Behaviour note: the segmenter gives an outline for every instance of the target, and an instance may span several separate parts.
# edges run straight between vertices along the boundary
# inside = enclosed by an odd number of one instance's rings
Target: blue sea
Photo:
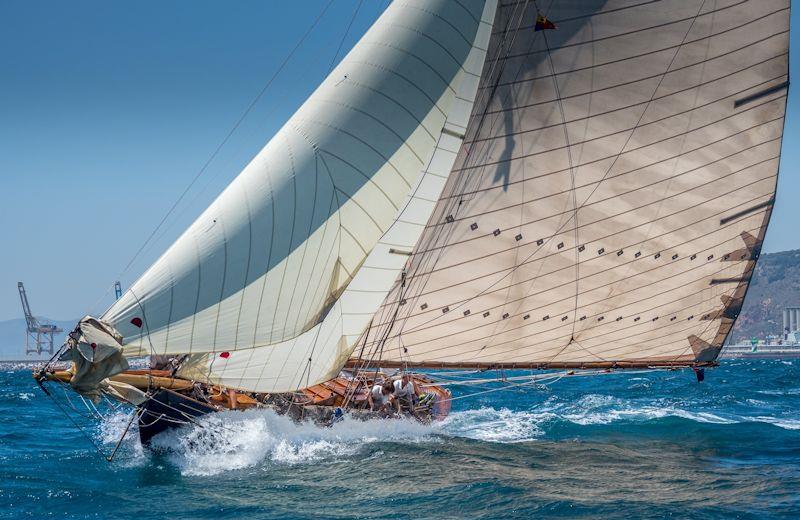
[[[342,422],[329,429],[295,423],[265,411],[229,412],[208,417],[204,428],[193,426],[163,436],[158,442],[172,451],[157,454],[141,448],[135,432],[126,437],[115,461],[109,464],[32,381],[29,370],[5,365],[0,373],[0,518],[194,519],[359,518],[800,518],[800,361],[730,361],[707,373],[705,382],[698,383],[691,371],[604,374],[592,377],[566,377],[548,386],[487,393],[453,401],[454,411],[444,422],[429,426],[403,421]],[[88,436],[107,454],[127,424],[126,412],[119,409],[100,421],[83,419]],[[465,395],[495,387],[491,384],[480,387],[453,386],[454,395]]]

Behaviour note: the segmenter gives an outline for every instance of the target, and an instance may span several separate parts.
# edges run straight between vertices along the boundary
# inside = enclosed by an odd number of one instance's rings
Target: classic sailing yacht
[[[75,362],[69,373],[44,369],[36,377],[68,383],[85,397],[111,396],[138,405],[142,437],[217,409],[277,404],[353,408],[371,383],[390,376],[378,369],[451,368],[486,370],[519,368],[550,369],[700,368],[713,365],[740,310],[774,204],[788,85],[789,0],[499,0],[395,0],[303,105],[187,231],[100,318],[85,317],[72,335],[63,358]],[[418,373],[416,383],[431,389],[433,417],[448,413],[450,393]],[[172,370],[127,371],[126,357],[165,356]]]

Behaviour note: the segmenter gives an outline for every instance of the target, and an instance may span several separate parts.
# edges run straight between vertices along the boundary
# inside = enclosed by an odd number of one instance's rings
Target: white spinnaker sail
[[[253,384],[237,387],[274,391],[295,388],[301,375],[310,385],[340,369],[356,336],[363,331],[408,257],[388,252],[393,246],[410,251],[429,217],[461,143],[475,94],[495,7],[495,1],[402,0],[393,3],[315,92],[233,182],[145,274],[101,317],[123,334],[125,355],[226,352],[225,358],[212,357],[214,371]],[[240,369],[258,364],[258,377],[242,374]],[[484,45],[477,45],[478,34],[483,34]]]
[[[413,189],[409,191],[394,221],[369,254],[351,282],[343,292],[323,322],[296,338],[277,344],[232,354],[228,357],[210,356],[201,372],[209,380],[227,387],[258,391],[293,390],[331,379],[337,375],[353,351],[356,342],[365,330],[406,265],[411,251],[420,238],[451,171],[462,144],[469,118],[476,96],[497,3],[496,0],[487,0],[485,4],[471,3],[470,10],[480,22],[462,69],[452,81],[450,93],[455,96],[439,133],[433,154]]]
[[[395,287],[375,321],[377,330],[367,343],[365,357],[380,358],[385,365],[460,366],[631,366],[714,361],[738,313],[765,233],[775,195],[788,81],[789,0],[539,1],[538,6],[558,30],[534,30],[536,4],[521,0],[500,4],[479,93],[492,91],[487,105],[476,104],[462,152],[424,235],[415,249],[404,287]],[[492,76],[492,57],[501,56]],[[389,329],[387,342],[378,341]]]

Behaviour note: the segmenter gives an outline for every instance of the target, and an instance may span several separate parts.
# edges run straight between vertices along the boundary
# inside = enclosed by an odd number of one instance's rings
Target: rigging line
[[[346,408],[349,402],[354,396],[358,386],[357,382],[351,393],[351,387],[357,380],[359,374],[360,364],[361,364],[364,351],[373,322],[374,317],[370,322],[364,334],[364,338],[360,352],[355,364],[355,366],[352,377],[349,381],[344,393],[345,398],[343,403],[342,408]]]
[[[655,333],[660,333],[660,337],[679,334],[694,330],[695,326],[691,324],[687,327],[676,330],[676,325],[680,325],[683,321],[674,324],[670,321],[664,320],[665,325],[660,327],[650,329],[635,333],[628,330],[648,325],[656,320],[647,320],[639,324],[627,326],[622,329],[599,334],[585,339],[592,340],[620,332],[620,330],[627,331],[629,335],[626,339],[631,339],[644,335],[651,335]],[[619,339],[609,339],[611,340],[593,344],[591,348],[598,348],[607,345],[611,345],[611,348],[605,348],[597,351],[606,356],[616,351],[631,348],[630,344],[619,346]],[[506,355],[521,350],[529,349],[543,345],[547,345],[547,341],[528,345],[522,349],[513,347],[498,352],[492,355],[499,356]],[[652,346],[649,343],[645,348],[642,341],[639,345],[645,351],[659,350],[663,347],[671,345],[673,342],[662,343]],[[531,333],[522,337],[525,338],[535,337],[543,333],[540,331]],[[543,359],[540,363],[545,364],[551,362]],[[600,328],[600,326],[596,325],[587,330]],[[472,359],[479,359],[487,356],[476,356]],[[626,359],[618,358],[614,361],[626,361]],[[442,347],[434,350],[441,350],[446,349],[446,347]],[[550,329],[543,332],[548,332],[556,329]],[[709,320],[710,324],[716,320]],[[504,343],[511,343],[510,340]],[[595,355],[600,356],[593,352],[591,352]],[[685,339],[685,335],[681,339]],[[467,351],[467,353],[475,351]]]
[[[492,61],[491,66],[486,77],[491,79],[498,64],[505,45],[508,38],[508,32],[520,3],[516,3],[509,19],[509,23],[506,24],[502,37],[497,50],[497,55]],[[486,104],[479,120],[477,132],[479,132],[488,109],[488,104],[492,97],[494,90],[487,90],[477,95],[474,105],[478,107],[485,103]],[[472,146],[465,146],[462,142],[462,148],[467,152],[464,161],[468,161],[472,151]],[[434,233],[432,237],[426,242],[431,243],[436,241],[441,233]],[[496,79],[493,83],[498,83],[502,74],[502,67]],[[511,44],[506,52],[510,52]],[[454,186],[453,193],[457,189]],[[496,7],[499,10],[501,6]],[[457,185],[458,182],[453,183]],[[519,24],[521,24],[521,18]],[[512,44],[513,46],[513,37]],[[524,7],[523,12],[524,15]]]
[[[707,106],[707,104],[698,105],[701,89],[697,88],[694,93],[694,98],[691,105],[693,109],[688,111],[688,116],[686,124],[681,137],[678,156],[674,163],[667,181],[660,198],[655,209],[654,214],[645,232],[645,236],[649,237],[652,229],[655,224],[660,218],[661,212],[665,202],[664,194],[669,192],[672,184],[675,179],[682,160],[685,160],[686,156],[684,151],[690,130],[698,114],[700,107]],[[706,46],[705,52],[700,70],[700,78],[704,77],[709,59],[710,46]],[[627,279],[628,275],[633,267],[632,263],[629,263],[621,279]],[[609,297],[613,296],[620,286],[612,287]],[[713,26],[709,25],[709,32],[713,32]]]
[[[623,155],[653,147],[679,137],[711,128],[720,123],[727,123],[739,118],[744,114],[754,115],[750,113],[785,99],[788,95],[784,94],[771,98],[750,107],[704,123],[685,132],[679,132],[626,150]],[[734,131],[735,132],[684,152],[686,153],[702,150],[723,141],[742,134],[757,127],[764,126],[783,119],[782,115],[755,124],[750,127]],[[583,145],[619,135],[638,129],[633,126],[580,142],[574,142],[573,145]],[[638,167],[632,170],[623,171],[611,176],[612,179],[638,171],[646,167],[660,164],[678,157],[682,154],[677,154],[655,162]],[[515,157],[509,161],[500,161],[490,164],[495,165],[526,159],[531,160],[548,152],[536,152]],[[597,165],[620,154],[613,154],[577,164],[577,167]],[[560,173],[567,172],[568,168],[545,171],[530,180],[536,180]],[[690,114],[694,109],[674,113],[670,116],[652,121],[658,123],[676,116]],[[467,196],[491,190],[491,186],[466,193]],[[501,210],[495,209],[493,210],[471,215],[472,217],[484,215]],[[425,227],[442,227],[444,223],[433,223]],[[549,150],[550,152],[563,149],[563,145]],[[578,187],[587,187],[599,181],[594,181]],[[730,95],[715,101],[715,103],[724,100]],[[708,105],[699,105],[696,109],[704,108]],[[637,128],[643,128],[651,123],[647,123]],[[770,117],[769,114],[760,117]],[[638,103],[634,106],[644,103]],[[519,183],[524,181],[515,181]]]
[[[616,164],[622,154],[635,133],[637,128],[643,119],[649,108],[653,98],[655,97],[665,78],[675,61],[691,31],[705,4],[706,0],[702,0],[697,13],[691,22],[683,38],[681,43],[677,48],[664,72],[661,76],[648,102],[645,106],[634,127],[626,139],[620,150],[606,170],[603,175],[581,205],[582,208],[588,202]],[[569,345],[568,343],[550,359],[554,359],[563,352]],[[562,225],[554,236],[558,234],[563,227]]]
[[[711,217],[720,216],[728,213],[728,210],[724,210],[687,224],[682,228],[669,230],[659,235],[649,238],[651,240],[670,235],[682,229],[691,227],[706,220]],[[708,237],[716,234],[720,230],[716,230],[693,237],[690,239],[674,245],[673,247],[681,246],[695,242],[705,237]],[[536,277],[532,277],[516,283],[513,283],[486,293],[489,294],[506,290],[515,286],[534,281]],[[641,224],[621,231],[601,238],[606,238],[629,232],[646,224]],[[612,251],[601,256],[593,257],[585,262],[592,262],[615,254],[613,250]],[[627,249],[632,248],[638,245],[643,245],[647,243],[647,241],[641,241],[631,244],[625,245],[620,249]],[[612,266],[593,273],[593,276],[615,270],[616,266]],[[563,267],[547,272],[542,276],[549,276],[569,268],[570,267]],[[765,197],[770,195],[768,193],[764,195],[759,195],[745,202],[752,202],[763,199]],[[443,287],[439,290],[451,289],[463,284],[459,283]],[[667,215],[663,218],[674,216],[684,212],[687,210],[682,210]],[[712,246],[707,246],[702,249],[696,251],[696,254],[710,250]],[[431,327],[424,327],[425,324],[421,324],[413,330],[424,330]],[[562,287],[568,284],[568,282],[546,289],[549,290]],[[495,305],[486,309],[487,310],[495,310],[500,307],[500,305]],[[721,243],[715,245],[718,246],[731,240],[732,238],[728,237]],[[412,317],[419,316],[425,313],[414,313],[409,316]],[[642,272],[649,272],[663,266],[658,266],[656,267]],[[540,293],[530,293],[525,297],[534,296]],[[727,225],[719,229],[724,229],[734,227],[730,225]],[[488,273],[487,276],[502,273],[502,270],[496,273]],[[636,261],[635,258],[626,262],[628,264]],[[726,196],[738,190],[734,190],[733,192],[724,193],[723,196]],[[650,254],[660,252],[654,249]],[[544,307],[538,307],[536,308],[527,310],[536,310]],[[469,284],[472,280],[468,280],[464,283]],[[733,238],[738,238],[738,235],[733,235]],[[642,273],[638,273],[632,276],[637,276]],[[480,280],[480,277],[473,280]]]
[[[619,195],[625,195],[663,183],[668,182],[677,177],[685,176],[707,167],[720,164],[729,159],[738,155],[742,155],[764,145],[774,144],[782,139],[781,135],[749,145],[729,154],[720,156],[710,161],[672,175],[668,177],[659,177],[657,180],[628,189]],[[486,211],[470,217],[484,216],[494,213],[498,213],[519,206],[541,202],[571,192],[567,189],[535,197],[527,200],[523,203],[511,205],[491,211]],[[647,173],[647,168],[664,165],[673,159],[680,158],[680,153],[613,175],[610,179],[617,179],[640,172]],[[705,151],[712,145],[718,144],[733,137],[737,137],[760,127],[766,126],[783,118],[779,117],[744,129],[715,142],[686,151],[687,154],[697,151]],[[562,215],[568,212],[560,212],[549,216],[540,217],[522,223],[523,226],[534,224]],[[474,237],[466,238],[448,245],[456,245],[487,238],[491,233],[481,233]],[[615,199],[617,194],[593,201],[590,205],[594,205]],[[519,226],[514,225],[499,228],[501,232],[509,231]],[[416,254],[424,254],[447,246],[436,246],[435,248],[419,252]],[[576,187],[580,188],[592,186],[592,182]],[[716,182],[716,179],[701,184],[703,186]],[[631,182],[626,182],[624,187],[628,188]],[[620,212],[613,216],[618,216],[625,212]],[[743,169],[759,164],[755,163]],[[536,180],[542,176],[531,179]],[[600,222],[596,220],[591,223]],[[436,271],[430,271],[426,274]]]
[[[612,215],[586,223],[580,227],[585,228],[598,227],[602,222],[610,221],[648,207],[663,200],[674,199],[678,196],[695,193],[700,189],[708,187],[723,180],[736,181],[739,174],[747,174],[751,171],[764,166],[776,160],[780,156],[770,156],[752,164],[730,172],[717,178],[683,190],[668,196],[656,199],[651,202],[639,205]],[[772,174],[765,177],[758,177],[745,184],[724,192],[719,192],[715,196],[697,204],[693,207],[686,207],[658,217],[655,221],[664,220],[670,217],[691,211],[704,205],[718,201],[728,195],[750,188],[755,184],[771,179],[776,176]],[[671,229],[658,235],[644,239],[640,239],[635,242],[624,244],[623,249],[645,244],[653,239],[677,232],[687,226],[704,222],[708,217],[721,216],[730,213],[730,208],[706,216],[675,229]],[[458,285],[478,280],[492,274],[498,274],[513,269],[513,267],[507,267],[454,284],[444,286],[426,293],[421,293],[417,296],[423,296],[444,289],[448,289]],[[485,260],[493,255],[488,254],[455,263],[444,268],[422,274],[428,275],[450,269],[459,269],[467,267],[470,263],[480,260]],[[596,243],[646,226],[650,222],[648,221],[638,223],[627,228],[620,229],[612,233],[597,237]],[[543,260],[547,258],[557,256],[560,252],[549,253],[535,260],[529,260],[535,255],[531,255],[518,265],[520,266]],[[768,192],[747,200],[736,207],[741,207],[745,204],[751,202],[760,197],[769,197],[774,190],[769,190]],[[600,256],[583,260],[589,263],[595,259],[614,254],[615,250],[611,250],[606,253],[598,253]],[[626,192],[621,195],[633,193],[640,189],[652,187],[647,185]],[[498,254],[513,251],[516,247],[512,247],[497,251]],[[548,218],[541,218],[524,224],[535,224],[542,221],[548,220]],[[457,242],[453,245],[466,244],[474,239],[469,239],[461,242]],[[604,202],[614,198],[610,197],[597,202]],[[580,243],[568,248],[580,247]],[[697,168],[684,173],[689,173],[701,168]],[[652,184],[663,183],[665,179]],[[532,240],[525,245],[533,245]],[[776,141],[781,138],[777,138],[769,141]],[[534,252],[539,253],[541,247]],[[683,242],[674,246],[681,245],[687,242]],[[549,217],[561,215],[560,213]],[[500,231],[507,231],[507,228]],[[477,238],[486,238],[482,236]]]
[[[550,381],[555,382],[565,377],[586,377],[615,374],[614,371],[588,369],[584,371],[577,370],[573,370],[535,375],[533,374],[522,376],[514,376],[503,379],[482,379],[451,381],[436,381],[435,386],[466,385],[479,385],[496,382],[513,381],[523,381],[527,383],[534,381]],[[626,376],[654,372],[661,369],[650,368],[648,369],[636,369],[626,370]],[[431,386],[435,383],[433,383],[420,386]],[[499,390],[499,388],[495,388],[492,390]],[[508,389],[506,386],[502,389]]]
[[[699,224],[713,217],[721,216],[730,213],[727,209],[709,215],[705,215],[701,218],[680,226],[674,229],[669,229],[660,234],[650,237],[646,240],[641,240],[621,246],[619,250],[624,250],[644,246],[656,239],[666,237],[679,231]],[[673,249],[695,242],[702,238],[717,234],[720,230],[729,229],[733,225],[725,225],[716,230],[710,231],[681,242],[672,244]],[[436,291],[432,291],[421,295],[433,294],[438,291],[449,290],[464,284],[468,284],[486,277],[503,273],[507,268],[499,271],[493,272],[462,282],[441,287]],[[538,277],[535,276],[488,291],[483,294],[489,294],[505,290],[509,288],[521,285],[527,282],[532,282]],[[646,225],[646,222],[600,237],[601,240],[631,232]],[[583,261],[592,262],[617,254],[613,249],[603,254]],[[662,216],[659,220],[666,219],[697,208],[687,208]],[[769,192],[764,194],[760,194],[745,201],[747,203],[758,201],[770,196]],[[742,187],[747,188],[755,184],[774,178],[772,174],[771,176],[759,179]],[[548,276],[570,268],[567,266],[548,271],[542,276]],[[611,266],[596,272],[589,276],[612,271],[618,266]],[[735,189],[724,193],[714,199],[720,199],[742,190]],[[663,252],[663,248],[655,248],[647,255]],[[420,325],[413,330],[424,330],[427,322]],[[723,243],[740,236],[735,233],[732,237],[726,238]],[[412,313],[409,317],[421,316],[424,312]],[[564,286],[569,282],[544,290],[549,290]],[[702,249],[698,250],[697,253],[708,250],[708,245]],[[539,260],[543,260],[556,255],[546,255]],[[628,264],[635,261],[637,257],[627,261]],[[497,309],[496,305],[485,310]],[[525,265],[530,262],[524,262],[519,265]],[[458,303],[463,304],[466,300]],[[535,295],[540,293],[529,293]]]
[[[147,338],[150,348],[151,356],[157,355],[151,340],[149,326],[144,308],[133,290],[132,286],[128,290],[134,298],[142,314],[142,320],[144,325]],[[148,386],[149,388],[153,386],[152,379],[152,371],[148,369]],[[140,343],[141,345],[141,338]],[[166,351],[166,344],[165,349]]]
[[[669,305],[681,300],[683,297],[677,298],[679,299],[672,300],[664,304],[658,305],[640,312],[640,313],[633,313],[625,316],[629,318],[638,314],[652,310]],[[627,305],[638,303],[671,292],[676,289],[669,289],[669,290],[650,296],[642,300],[631,302]],[[711,276],[719,274],[726,270],[731,268],[733,266],[725,266],[717,271],[710,273]],[[643,285],[636,288],[628,292],[640,291],[646,287],[660,282],[658,281],[649,284]],[[437,349],[426,351],[426,354],[439,350],[456,346],[462,344],[458,344],[454,345],[449,345],[445,347],[441,347]],[[686,283],[690,284],[707,278],[708,275],[706,275]],[[695,305],[703,304],[708,301],[712,301],[716,299],[715,297],[710,297]],[[698,292],[690,294],[686,296],[695,296],[702,293],[705,289],[702,289]],[[701,264],[693,269],[703,269],[709,264]],[[438,338],[428,339],[430,341],[441,339],[448,336],[443,336]],[[472,329],[468,329],[467,331],[474,330],[481,328],[481,325]],[[547,329],[547,331],[555,330],[560,327],[554,327],[556,328]],[[596,325],[585,330],[587,330],[599,327]],[[716,246],[729,242],[726,240]],[[594,314],[590,317],[598,316],[600,314]],[[591,305],[599,302],[603,300],[598,300],[598,302],[593,302]],[[523,327],[518,327],[511,330],[516,330]],[[539,306],[541,307],[536,308],[543,308],[543,306]],[[513,349],[505,351],[508,352]],[[537,335],[535,333],[531,335]],[[480,339],[485,339],[483,338],[477,338]],[[682,287],[677,288],[681,289]]]
[[[664,0],[646,0],[641,2],[621,7],[604,10],[595,11],[589,14],[574,16],[567,18],[559,18],[559,22],[564,23],[590,18],[595,18],[604,15],[616,13],[633,9],[650,4],[662,2]],[[530,25],[522,28],[527,29],[534,28],[536,25]]]
[[[649,106],[656,94],[664,79],[669,72],[683,44],[677,47],[672,59],[662,75],[642,113],[637,123],[630,132],[626,141],[620,149],[620,152],[614,156],[614,160],[611,165],[607,168],[604,174],[583,202],[578,208],[579,211],[588,201],[593,195],[616,163],[616,162],[623,153],[627,145],[635,132],[636,128],[643,118],[646,113]],[[563,229],[573,218],[570,218],[562,225],[547,239],[547,243],[560,233]],[[683,38],[684,43],[696,21],[697,16],[692,19],[692,23],[686,32]],[[473,297],[467,299],[465,303],[474,299],[488,291],[494,284],[493,285],[481,291]],[[706,0],[703,1],[697,14],[701,12]],[[509,274],[515,271],[518,267],[516,266],[509,271]],[[538,249],[528,257],[530,258],[537,253]],[[441,315],[429,320],[430,321],[438,319]],[[499,279],[495,284],[500,281]]]
[[[438,402],[448,401],[450,402],[476,396],[503,391],[507,391],[516,388],[534,385],[538,383],[538,379],[525,382],[507,385],[501,387],[468,394],[460,395],[456,397],[443,398]],[[563,376],[553,380],[550,384],[554,383],[563,378]]]
[[[745,269],[742,275],[742,278],[747,277],[747,281],[745,287],[745,297],[755,270],[755,263],[753,260],[753,264],[748,270],[747,266],[748,262],[745,263]],[[765,223],[762,219],[762,224],[758,229],[760,230],[768,225],[771,214],[771,210],[766,210],[764,215]],[[707,325],[703,329],[697,336],[701,338],[705,335],[708,330],[717,320],[709,320]],[[677,353],[673,359],[676,360],[690,351],[692,347],[690,344]],[[729,336],[736,322],[735,318],[729,329],[725,334],[725,337],[719,347],[723,347],[722,346]],[[720,319],[719,327],[715,336],[718,335],[723,325],[724,325]],[[738,289],[738,285],[734,289],[734,293]],[[764,229],[764,234],[766,233],[766,229]],[[735,266],[729,266],[730,269]]]
[[[410,284],[406,287],[406,274],[410,263],[410,259],[401,273],[402,280],[398,292],[398,305],[393,305],[394,311],[384,334],[380,339],[378,344],[380,349],[379,360],[382,356],[384,347],[386,342],[389,338],[400,311],[401,302],[406,298],[407,294],[411,287]],[[490,70],[489,77],[491,77],[492,71],[499,60],[495,59]],[[424,172],[428,171],[433,161],[433,157],[432,155]],[[436,147],[434,150],[434,154],[441,141],[442,135],[441,133],[438,138]],[[503,47],[501,42],[501,46],[498,50],[498,59]],[[494,93],[492,91],[487,99],[487,109],[488,107],[488,101]],[[414,191],[415,195],[421,185],[420,183]],[[513,45],[513,38],[511,44],[506,52],[508,53],[511,49],[511,45]],[[469,149],[466,149],[467,157],[469,156]],[[481,121],[483,121],[485,114],[481,117]],[[411,203],[411,199],[408,200],[407,205]],[[523,6],[522,14],[524,14],[525,9]],[[526,6],[529,0],[525,0],[525,4]],[[500,76],[498,75],[497,81],[499,82]],[[521,17],[518,25],[521,24]],[[504,36],[503,42],[505,42],[505,34]],[[376,354],[378,349],[376,345]],[[401,332],[397,334],[403,333],[401,328]],[[376,370],[376,378],[377,376],[377,368]]]
[[[639,312],[626,315],[625,317],[628,318],[662,307],[668,306],[682,300],[686,296],[683,296],[676,299]],[[425,354],[429,354],[438,351],[466,344],[476,340],[472,340],[462,343],[451,344],[426,351]],[[537,331],[517,339],[525,339],[546,332],[557,330],[561,326],[558,326],[542,331]],[[676,289],[672,289],[650,296],[642,300],[631,302],[627,305],[639,303],[670,292]],[[716,300],[716,295],[696,303],[694,307],[704,306],[708,302]],[[726,270],[731,268],[731,266],[726,266],[710,274],[713,276],[719,274]],[[659,282],[653,282],[650,284],[640,286],[631,291],[640,291],[645,288]],[[607,333],[591,337],[586,339],[594,339],[606,335],[619,331],[612,331]],[[590,330],[602,327],[601,325],[592,325],[584,330],[589,332]],[[448,336],[442,336],[435,338],[429,338],[428,341],[434,341],[442,339]],[[503,354],[513,352],[515,348],[511,348],[499,353]],[[547,344],[545,343],[530,344],[525,348],[530,348],[535,346]],[[690,284],[698,280],[706,279],[707,275],[695,280],[686,282]],[[508,332],[512,332],[524,328],[525,325],[512,329]],[[701,264],[693,269],[702,269],[706,266]],[[473,352],[480,353],[479,349],[465,352],[465,354]],[[468,332],[481,328],[481,325],[472,329],[467,329]],[[509,340],[495,346],[499,346],[505,343],[509,343],[515,340]],[[601,315],[597,313],[588,317],[595,317]],[[598,300],[597,302],[591,302],[590,306],[603,300]],[[635,325],[625,328],[632,328],[637,326]],[[660,328],[666,328],[671,326],[669,325]],[[644,321],[640,326],[646,324]],[[476,338],[480,340],[487,338]],[[607,350],[603,353],[611,351]]]
[[[329,66],[327,75],[331,73],[335,65],[340,52],[347,37],[351,28],[362,5],[363,0],[359,0],[357,5],[342,37],[336,50]]]
[[[573,208],[574,232],[574,239],[576,245],[580,243],[579,236],[578,213],[576,186],[576,177],[566,118],[553,60],[547,36],[545,29],[543,36],[547,56],[552,74],[553,82],[561,118],[568,159],[570,176]],[[575,274],[575,284],[574,315],[572,321],[571,342],[575,341],[574,337],[577,318],[579,296],[580,264],[579,253],[577,247],[574,250]],[[536,0],[534,0],[534,5],[538,11]]]
[[[521,1],[516,3],[503,32],[502,38],[498,45],[497,54],[486,77],[491,79],[498,64],[504,48],[509,38],[509,29],[513,24],[519,6],[522,5],[517,23],[505,52],[506,56],[511,52],[528,5],[529,0],[525,0],[524,5]],[[479,119],[475,135],[479,135],[487,116],[490,104],[495,94],[505,68],[506,60],[502,60],[502,64],[498,70],[497,76],[493,83],[495,88],[483,90],[473,106],[479,107],[485,103]],[[442,236],[451,236],[454,231],[451,227],[449,231],[440,226],[425,243],[433,244],[441,240]],[[441,250],[438,255],[423,258],[415,269],[416,273],[432,262],[434,267],[440,261],[442,254]],[[454,197],[447,197],[450,208],[443,208],[446,213],[457,212],[463,201],[463,197],[460,198],[454,210],[452,209],[455,203]],[[473,145],[464,147],[467,156],[462,160],[466,165],[471,158],[478,160],[473,153]],[[471,174],[467,173],[464,177],[462,191],[468,187]],[[459,182],[455,180],[451,193],[457,193]],[[427,279],[421,283],[420,292],[427,286]],[[402,334],[406,320],[404,320],[398,335]],[[495,116],[491,124],[492,129],[499,116]],[[521,63],[515,75],[516,78],[522,69]],[[406,293],[411,290],[412,284],[410,283]],[[478,175],[478,179],[482,178],[483,172]],[[429,249],[424,244],[423,249]]]
[[[738,0],[737,2],[729,4],[719,9],[707,11],[701,15],[692,16],[650,26],[642,27],[626,32],[607,35],[590,40],[568,43],[553,49],[557,51],[614,39],[666,27],[672,25],[676,25],[701,16],[705,16],[714,15],[721,12],[741,5],[746,3],[751,0]],[[789,7],[783,7],[756,18],[748,18],[746,25],[747,25],[782,11],[786,11]],[[735,27],[736,26],[727,28],[728,32],[736,30],[743,26]],[[693,43],[698,40],[693,40],[686,43]],[[737,19],[742,17],[740,15]],[[706,38],[699,38],[701,40]]]
[[[508,273],[495,283],[488,287],[483,291],[479,294],[472,298],[468,298],[457,304],[458,305],[450,310],[453,310],[462,306],[476,298],[486,294],[489,294],[498,290],[493,288],[501,281],[508,277]],[[423,330],[430,327],[424,327],[439,318],[438,316],[433,317],[417,325],[407,332],[411,332],[419,330]],[[759,179],[739,188],[734,189],[724,193],[714,199],[723,197],[736,192],[742,189],[767,179]],[[708,236],[714,234],[714,232],[710,232],[677,245],[683,245],[694,241],[704,236]],[[489,273],[492,274],[498,274],[502,272],[507,270],[512,273],[516,267],[512,267],[499,271],[496,273]],[[764,197],[770,194],[766,194],[764,195],[760,195],[746,202],[750,202]],[[690,223],[689,226],[697,224],[701,222],[706,219],[700,219]],[[561,268],[554,271],[550,271],[544,275],[549,275],[562,270],[565,268]],[[681,210],[666,216],[667,217],[673,216],[687,210]],[[517,267],[520,267],[528,264],[530,257],[523,262]],[[669,231],[658,236],[665,236],[675,231]],[[720,212],[711,216],[717,216],[722,214],[725,212]],[[632,245],[644,244],[646,242],[638,242]],[[641,224],[629,229],[634,229],[641,226]],[[533,281],[533,279],[529,279],[522,282],[522,283],[530,281]],[[610,252],[605,256],[610,256],[614,252]],[[607,236],[613,236],[617,234],[615,233]],[[454,286],[450,286],[445,288],[450,288]],[[500,290],[504,289],[505,287],[499,289]],[[415,314],[418,316],[419,314]]]
[[[138,257],[188,193],[219,153],[270,87],[297,51],[316,27],[332,4],[334,0],[328,0],[322,10],[281,63],[277,69],[251,102],[220,143],[205,162],[191,181],[144,242],[116,278],[121,278],[130,268]],[[106,292],[93,307],[97,306],[102,299],[110,292],[111,286]]]
[[[45,393],[61,411],[89,442],[93,446],[97,453],[106,458],[106,455],[95,441],[77,422],[64,408],[53,395],[49,392],[45,391]]]
[[[513,102],[518,92],[515,92],[516,88],[513,84],[519,77],[524,67],[524,60],[522,60],[516,71],[511,84],[508,88],[508,93],[505,98],[509,104],[513,105]],[[519,205],[519,214],[520,222],[518,226],[512,226],[517,228],[517,232],[521,234],[525,211],[525,186],[524,182],[521,187],[521,201]],[[525,245],[519,241],[514,249],[514,264],[518,262],[521,252],[521,248]],[[484,166],[481,170],[475,183],[475,190],[478,191],[478,187],[482,185],[482,179],[487,169]],[[527,51],[528,54],[533,49],[537,40],[535,32],[531,39]],[[510,175],[504,181],[500,187],[507,192],[510,182]],[[498,329],[502,327],[502,322],[496,321],[493,329],[492,336],[496,334]],[[493,129],[496,121],[501,117],[501,112],[497,112],[491,125],[491,129]],[[512,122],[512,127],[505,129],[511,132],[504,137],[515,136]],[[480,136],[476,134],[470,144],[471,147],[477,141],[481,140]],[[525,164],[523,160],[522,167],[522,177],[525,178]],[[486,141],[492,141],[501,137],[495,135],[495,138],[485,138]],[[507,298],[511,290],[511,285],[509,285],[505,298]],[[463,192],[457,196],[462,199],[466,196]],[[534,8],[538,11],[538,6],[534,0]],[[486,146],[487,152],[491,147],[488,142]],[[501,99],[501,108],[506,105]],[[502,75],[502,71],[498,76],[498,83]],[[572,173],[572,163],[570,160],[570,170]],[[543,267],[543,262],[539,267],[539,272]],[[504,61],[504,66],[508,57],[508,53]],[[508,51],[513,48],[513,41]],[[548,9],[553,5],[551,0]],[[488,103],[487,106],[487,114],[492,112],[488,110]],[[424,291],[426,284],[420,289]],[[571,159],[571,153],[568,147],[568,151]],[[562,113],[562,122],[565,120]],[[421,296],[418,293],[417,297]],[[467,187],[465,183],[465,188]]]
[[[489,93],[476,133],[478,136],[489,112],[489,101],[493,98],[504,71],[506,60],[503,61],[493,86],[490,90],[485,86],[483,90]],[[480,184],[487,171],[486,165],[476,167],[481,169],[476,177],[468,173],[464,178],[462,191],[469,189],[471,179],[476,186]],[[506,56],[510,53],[516,40],[523,19],[529,2],[526,0],[510,42],[506,51]],[[470,145],[467,149],[468,156],[464,160],[465,164],[469,164],[470,158],[474,161],[480,162],[480,157],[484,156],[489,153],[490,147],[488,143],[484,143],[484,153],[473,154],[474,145]],[[442,258],[444,247],[437,255],[431,256],[421,262],[416,271],[424,270],[425,266],[433,262],[434,268]],[[436,241],[440,241],[441,236],[445,236],[444,242],[446,243],[455,231],[452,225],[450,230],[439,230],[441,231],[433,234],[433,238],[429,243]],[[507,28],[513,25],[516,14],[516,7],[522,4],[520,2],[515,5],[515,10],[511,14],[508,22],[506,26]],[[418,291],[424,291],[430,278],[421,281]],[[498,61],[504,47],[507,36],[500,43],[498,51]],[[456,214],[461,207],[461,204],[464,200],[464,195],[459,196],[458,204],[455,210]],[[499,114],[494,116],[491,123],[490,132],[493,127],[500,116]],[[520,63],[514,77],[517,78],[522,70],[523,63]],[[529,48],[532,48],[536,41],[536,34],[531,40]],[[466,166],[457,170],[471,170],[470,166]],[[513,96],[513,86],[507,96],[508,97]],[[456,193],[458,186],[453,187],[453,193]],[[455,199],[455,196],[445,197],[451,199]],[[486,77],[491,78],[491,74]],[[412,283],[417,281],[412,279]]]

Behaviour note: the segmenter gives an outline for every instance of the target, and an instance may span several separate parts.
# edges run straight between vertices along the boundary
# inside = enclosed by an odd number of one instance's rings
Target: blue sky
[[[319,24],[167,222],[165,228],[124,274],[122,270],[325,6],[326,0],[280,1],[240,0],[235,2],[184,0],[142,2],[4,0],[0,2],[0,222],[4,246],[0,253],[0,320],[22,317],[15,282],[24,280],[35,314],[64,320],[103,309],[112,297],[107,291],[117,278],[128,286],[228,183],[313,90],[327,72],[359,0],[335,0]],[[800,164],[797,86],[791,86],[777,202],[764,250],[770,252],[800,248],[796,201],[800,200],[800,178],[794,172]],[[385,7],[387,0],[364,0],[339,55],[340,59]],[[798,13],[792,15],[791,74],[798,78]]]

